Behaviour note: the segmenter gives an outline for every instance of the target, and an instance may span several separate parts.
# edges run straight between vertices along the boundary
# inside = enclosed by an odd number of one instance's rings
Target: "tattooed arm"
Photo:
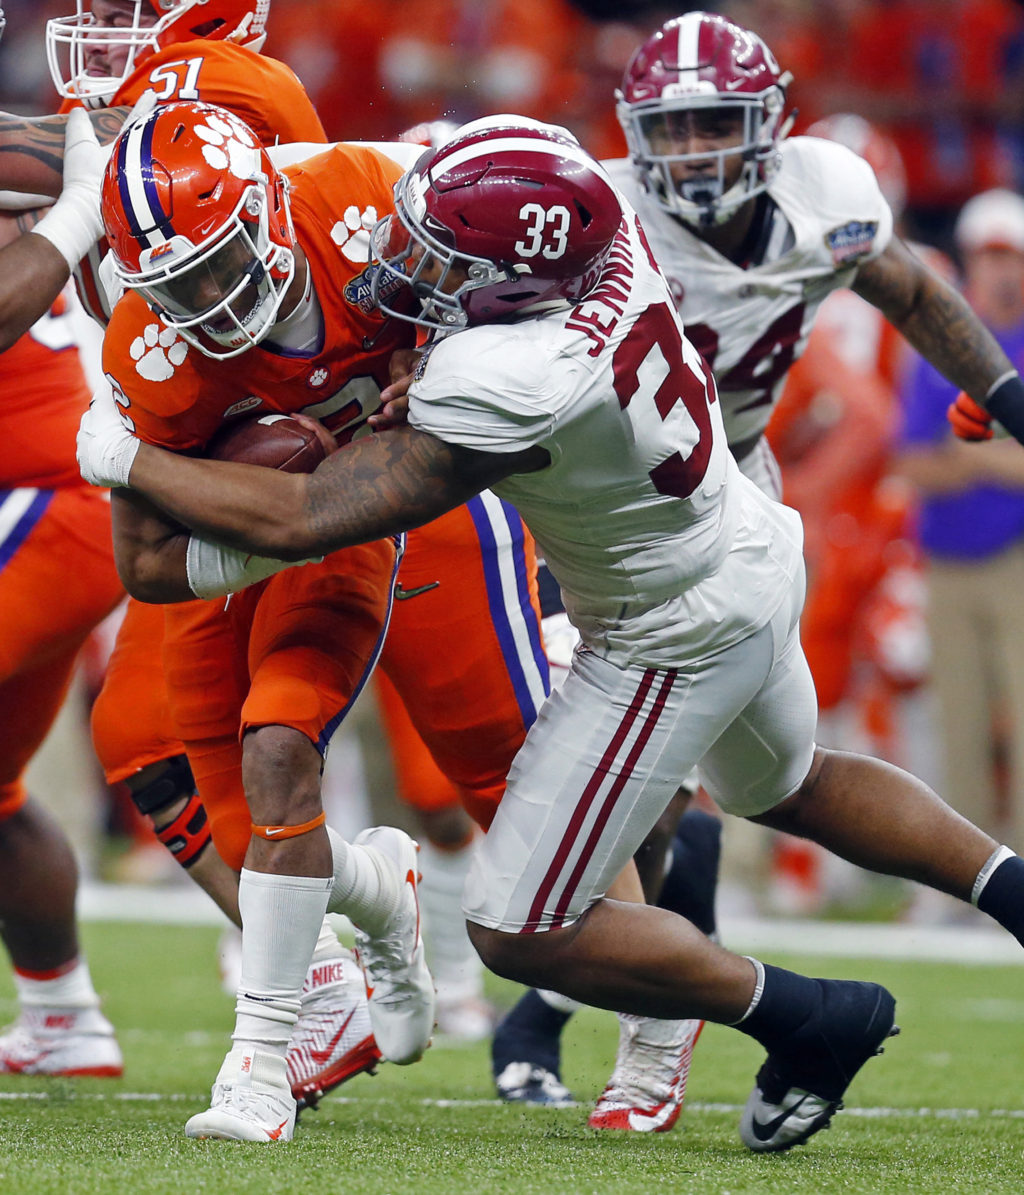
[[[852,289],[882,312],[915,349],[951,381],[977,401],[983,404],[994,382],[1015,369],[993,336],[984,326],[962,296],[924,265],[901,241],[894,239],[879,258],[863,266],[858,272]]]
[[[299,560],[420,526],[456,507],[489,486],[514,473],[532,472],[550,463],[546,450],[537,447],[513,454],[482,453],[449,444],[407,425],[358,440],[330,456],[310,475],[291,474],[245,465],[184,458],[141,443],[131,469],[130,484],[173,518],[209,538],[233,547],[285,560]]]
[[[66,116],[57,114],[36,118],[30,118],[10,113],[0,113],[0,190],[11,190],[55,197],[61,194]],[[88,113],[100,144],[105,145],[114,139],[131,110],[128,105]]]
[[[33,324],[48,311],[68,279],[69,271],[64,258],[56,248],[42,237],[21,235],[30,231],[48,209],[35,209],[0,218],[0,344],[0,352],[6,350]]]

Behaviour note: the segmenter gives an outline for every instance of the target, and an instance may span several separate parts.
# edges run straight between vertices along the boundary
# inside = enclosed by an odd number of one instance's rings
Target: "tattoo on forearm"
[[[430,436],[405,434],[404,428],[365,441],[370,451],[344,450],[320,469],[308,488],[306,513],[311,533],[327,542],[350,537],[375,538],[406,526],[423,524],[460,504],[477,491],[459,474],[456,454],[450,446]],[[371,529],[372,534],[361,535],[363,528]]]
[[[0,187],[19,170],[17,158],[26,159],[47,171],[51,172],[58,184],[62,176],[66,115],[54,115],[38,118],[31,118],[9,113],[0,113]],[[106,144],[113,140],[122,126],[129,110],[126,106],[91,112],[90,118],[100,144]],[[21,170],[32,168],[22,164]]]
[[[14,218],[16,226],[21,233],[29,232],[42,218],[47,209],[42,208],[38,209],[26,210],[18,213]]]
[[[854,288],[889,318],[912,345],[950,380],[977,399],[983,398],[992,381],[1012,367],[996,340],[980,321],[960,294],[931,271],[901,267],[900,260],[912,260],[905,249],[896,251],[894,263],[887,264],[885,256],[862,271]]]

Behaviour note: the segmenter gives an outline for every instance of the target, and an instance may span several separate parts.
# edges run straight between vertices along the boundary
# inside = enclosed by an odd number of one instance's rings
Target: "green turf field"
[[[902,1033],[856,1080],[832,1129],[790,1154],[755,1158],[740,1145],[735,1124],[761,1057],[755,1044],[730,1030],[709,1026],[695,1055],[686,1110],[673,1132],[651,1136],[594,1133],[585,1127],[587,1111],[609,1073],[617,1031],[611,1014],[581,1013],[569,1027],[563,1077],[581,1102],[578,1108],[550,1111],[501,1105],[493,1100],[485,1047],[434,1048],[413,1068],[382,1067],[378,1076],[359,1076],[300,1120],[293,1143],[281,1146],[186,1141],[181,1129],[188,1116],[203,1108],[232,1024],[231,1001],[218,990],[214,929],[97,923],[86,927],[85,938],[93,973],[126,1054],[124,1080],[0,1080],[0,1194],[5,1195],[150,1195],[262,1195],[323,1193],[521,1195],[693,1192],[739,1195],[744,1192],[999,1193],[1024,1191],[1024,968],[771,957],[811,973],[876,979],[894,990]],[[7,971],[0,975],[0,1019],[14,1015]],[[495,982],[491,995],[502,1004],[512,1003],[516,989]]]

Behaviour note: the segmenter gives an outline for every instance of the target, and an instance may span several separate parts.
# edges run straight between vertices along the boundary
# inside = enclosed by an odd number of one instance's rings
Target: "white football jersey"
[[[859,265],[880,255],[892,237],[892,215],[868,163],[840,144],[812,137],[798,137],[781,143],[782,164],[766,192],[774,204],[766,233],[745,267],[729,261],[668,213],[640,188],[627,158],[605,163],[610,175],[639,213],[654,256],[667,278],[689,338],[712,367],[717,380],[727,436],[731,446],[751,447],[766,427],[790,366],[804,350],[817,309],[829,292],[851,285]]]
[[[551,466],[535,473],[514,475],[492,488],[521,512],[562,591],[566,609],[586,645],[614,662],[667,668],[685,664],[738,641],[769,620],[801,572],[801,529],[797,514],[765,498],[740,474],[726,446],[720,408],[709,371],[685,337],[671,297],[640,236],[635,215],[628,207],[610,258],[597,286],[576,306],[512,323],[469,327],[434,345],[410,391],[410,423],[447,441],[485,452],[516,452],[538,444],[550,453]]]

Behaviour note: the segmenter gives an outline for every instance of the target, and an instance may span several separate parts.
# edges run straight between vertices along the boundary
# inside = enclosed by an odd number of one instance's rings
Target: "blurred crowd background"
[[[632,51],[664,21],[696,7],[719,11],[760,34],[794,78],[789,94],[798,135],[834,114],[853,114],[869,122],[858,150],[871,159],[903,232],[957,285],[963,285],[963,241],[957,237],[958,217],[969,198],[998,187],[1011,202],[1024,188],[1024,4],[1006,0],[747,0],[699,5],[575,0],[273,0],[265,52],[287,62],[299,75],[334,139],[391,139],[418,124],[444,118],[458,123],[489,112],[512,111],[566,125],[599,157],[623,156],[626,148],[614,111],[614,93]],[[855,306],[825,308],[804,361],[794,372],[771,436],[782,463],[787,499],[806,516],[811,584],[806,634],[823,712],[822,741],[877,753],[945,785],[929,665],[933,655],[927,619],[929,571],[918,531],[920,492],[902,468],[901,411],[914,366],[910,351],[889,341]],[[106,792],[93,802],[97,784],[81,711],[101,676],[105,638],[100,636],[58,737],[70,742],[85,796],[77,813],[86,866],[126,878],[166,878],[173,869],[160,848],[151,851],[126,802]],[[8,28],[0,50],[0,108],[33,116],[57,107],[44,57],[45,19],[71,11],[69,0],[4,0]],[[869,898],[847,872],[834,875],[815,852],[781,841],[762,867],[765,897],[775,911],[810,912]],[[1016,775],[1013,694],[995,682],[981,719],[993,730],[986,766],[995,796],[986,828],[1005,829],[1024,808],[1024,786]],[[359,717],[332,753],[340,829],[365,815],[350,799],[354,789],[376,799],[387,790],[370,716]],[[997,248],[1019,256],[1020,321],[1024,324],[1024,218],[1010,204],[1003,212]],[[54,760],[68,789],[67,747]],[[110,864],[109,835],[127,845]]]
[[[600,158],[626,152],[611,98],[632,50],[663,21],[696,7],[719,11],[760,34],[795,78],[789,95],[798,112],[795,133],[831,112],[855,112],[879,124],[897,142],[906,170],[908,227],[921,238],[947,242],[956,208],[974,193],[995,185],[1024,186],[1024,7],[1012,0],[743,0],[707,5],[669,5],[639,0],[332,0],[273,0],[266,52],[292,65],[316,104],[329,135],[339,139],[382,139],[443,115],[459,122],[494,111],[512,111],[565,124]],[[0,52],[0,107],[40,114],[52,110],[54,98],[42,48],[45,19],[71,10],[68,0],[7,0],[8,30]]]

